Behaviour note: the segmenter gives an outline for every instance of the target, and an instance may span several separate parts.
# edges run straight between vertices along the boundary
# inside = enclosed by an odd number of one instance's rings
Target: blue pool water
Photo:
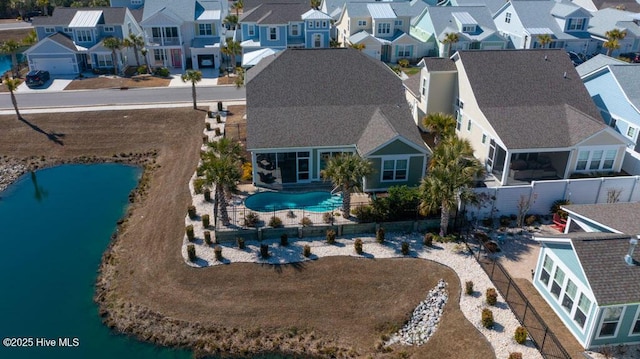
[[[9,55],[0,55],[0,75],[5,74],[3,73],[11,69],[11,56]],[[22,61],[23,54],[17,54],[17,59],[19,62]]]
[[[336,209],[340,207],[342,203],[342,195],[332,195],[328,192],[320,191],[314,191],[315,192],[293,193],[269,192],[258,193],[250,196],[245,199],[245,206],[252,210],[260,212],[268,212],[276,210],[289,209],[303,209],[312,212],[324,212]]]

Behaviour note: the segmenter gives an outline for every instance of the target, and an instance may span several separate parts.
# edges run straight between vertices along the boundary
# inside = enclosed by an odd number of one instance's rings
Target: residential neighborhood
[[[52,351],[18,351],[32,332],[51,337],[77,335],[58,342],[82,357],[111,357],[135,351],[142,357],[269,357],[544,358],[631,359],[640,357],[640,67],[640,0],[112,0],[0,2],[0,217],[9,220],[0,225],[3,271],[23,283],[0,300],[0,307],[32,312],[24,322],[5,309],[0,330],[6,334],[0,358],[51,357]],[[69,292],[56,294],[61,282],[24,277],[35,269],[69,278]],[[96,324],[91,329],[66,318],[77,315]],[[50,292],[51,311],[40,309]]]

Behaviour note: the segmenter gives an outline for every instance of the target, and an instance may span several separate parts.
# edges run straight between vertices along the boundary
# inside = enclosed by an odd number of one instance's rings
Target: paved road
[[[15,21],[11,22],[6,22],[0,23],[0,30],[8,30],[21,29],[25,29],[32,28],[33,27],[31,23],[28,22],[24,22]]]
[[[93,106],[141,104],[160,104],[192,101],[190,87],[167,87],[165,88],[144,88],[124,90],[112,89],[69,91],[42,93],[16,93],[18,105],[20,109],[39,108]],[[198,87],[197,92],[197,98],[199,102],[242,100],[246,97],[244,88],[238,89],[234,86],[213,86],[209,87]],[[9,93],[0,93],[0,110],[8,110],[13,109]]]

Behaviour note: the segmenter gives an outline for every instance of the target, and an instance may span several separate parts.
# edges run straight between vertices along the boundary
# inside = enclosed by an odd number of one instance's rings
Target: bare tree
[[[517,226],[522,228],[524,219],[531,207],[537,199],[537,193],[533,193],[533,194],[529,196],[521,195],[518,201],[518,205]]]
[[[609,188],[607,191],[607,203],[615,203],[619,202],[620,195],[621,195],[623,190],[619,188]]]

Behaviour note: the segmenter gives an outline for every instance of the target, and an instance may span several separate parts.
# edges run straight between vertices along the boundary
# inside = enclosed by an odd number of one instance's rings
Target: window
[[[112,26],[104,26],[104,32],[108,32],[110,33],[114,32],[114,27]]]
[[[610,150],[583,150],[579,152],[576,167],[576,171],[586,171],[609,170],[613,169],[614,163],[617,156],[617,149],[612,149]]]
[[[201,36],[209,36],[213,35],[212,26],[212,24],[198,24],[198,35]]]
[[[511,14],[510,12],[506,12],[505,17],[505,23],[510,23],[511,19]]]
[[[313,46],[314,48],[318,48],[322,47],[322,35],[320,34],[314,34],[313,37]]]
[[[550,292],[557,298],[559,298],[561,290],[562,290],[562,285],[564,281],[565,273],[560,269],[559,265],[556,269],[551,288]]]
[[[299,25],[297,24],[291,24],[290,28],[290,32],[291,36],[299,36]]]
[[[176,27],[166,27],[168,28],[164,28],[164,36],[167,38],[175,38],[179,37],[178,32],[178,28]]]
[[[93,40],[93,35],[91,30],[77,30],[76,33],[76,37],[78,42],[92,42]]]
[[[67,27],[65,27],[64,29],[63,27],[63,32],[66,33],[71,33],[72,31],[72,29]]]
[[[308,27],[310,28],[314,28],[314,23],[313,21],[309,21],[308,23]]]
[[[631,138],[633,138],[634,137],[636,132],[636,128],[629,126],[627,132],[627,136]]]
[[[590,300],[582,293],[578,302],[578,306],[574,315],[574,321],[583,329],[586,321],[586,316],[589,312],[591,304]]]
[[[547,255],[546,255],[543,263],[543,267],[540,276],[540,281],[544,283],[546,287],[547,286],[549,282],[550,276],[551,271],[553,267],[553,260]]]
[[[613,169],[613,167],[617,153],[617,151],[615,150],[608,150],[605,152],[605,156],[603,164],[602,169]]]
[[[401,27],[403,25],[403,21],[401,20],[396,19],[394,22],[394,26],[399,27]]]
[[[616,119],[612,117],[610,120],[609,125],[611,127],[615,129],[617,124],[617,119]]]
[[[154,49],[154,58],[156,62],[160,62],[164,63],[165,59],[166,59],[165,56],[164,50],[158,49]]]
[[[134,5],[141,5],[143,2],[143,0],[131,0],[131,4]]]
[[[456,128],[459,132],[461,130],[462,122],[462,113],[458,110],[456,110],[454,114],[456,118]]]
[[[634,323],[635,323],[632,327],[630,335],[640,335],[640,306],[637,311],[636,317]]]
[[[610,307],[604,308],[602,316],[602,320],[598,336],[599,338],[604,337],[616,337],[618,325],[624,309],[621,305],[616,307]]]
[[[472,127],[472,123],[470,118],[467,123],[467,131],[469,131],[470,132]]]
[[[561,304],[565,309],[566,311],[570,313],[573,307],[574,301],[577,291],[577,286],[569,279],[568,278],[567,283],[567,284],[565,288],[565,293]]]
[[[462,101],[458,98],[456,98],[455,103],[455,107],[456,105],[459,109],[463,109],[464,108],[464,104],[463,101]]]
[[[390,24],[388,23],[379,23],[377,26],[377,33],[380,34],[389,34],[390,32]]]
[[[397,56],[400,57],[411,57],[412,55],[412,49],[413,45],[397,45]]]
[[[589,165],[589,169],[591,170],[595,170],[599,169],[600,165],[603,155],[603,151],[601,150],[594,150],[596,151],[592,151],[591,161]]]
[[[97,58],[98,67],[113,67],[113,60],[111,54],[99,54],[98,53]]]
[[[476,26],[474,25],[467,25],[462,27],[462,32],[467,33],[471,33],[476,31]]]
[[[324,20],[322,22],[322,28],[326,28],[327,26],[327,22],[328,21]]]
[[[408,159],[398,159],[396,160],[383,160],[382,181],[399,181],[407,179],[408,165]]]
[[[365,20],[358,20],[358,25],[359,27],[363,27],[367,26],[367,21]]]
[[[483,132],[482,139],[482,144],[486,144],[487,139],[487,135],[484,133]]]
[[[585,18],[578,18],[576,19],[569,19],[568,21],[567,30],[570,31],[580,31],[584,29],[585,22]]]
[[[425,96],[426,94],[426,79],[423,79],[422,82],[421,92],[422,96]]]
[[[45,27],[45,33],[50,34],[55,33],[55,28],[53,27]]]
[[[317,28],[321,28],[321,23],[318,19],[315,23],[315,27]]]
[[[278,39],[278,35],[277,28],[275,27],[269,27],[269,40],[273,41],[277,41]]]
[[[251,24],[252,25],[248,25],[247,29],[248,31],[248,35],[250,36],[254,36],[255,34],[255,26]]]

